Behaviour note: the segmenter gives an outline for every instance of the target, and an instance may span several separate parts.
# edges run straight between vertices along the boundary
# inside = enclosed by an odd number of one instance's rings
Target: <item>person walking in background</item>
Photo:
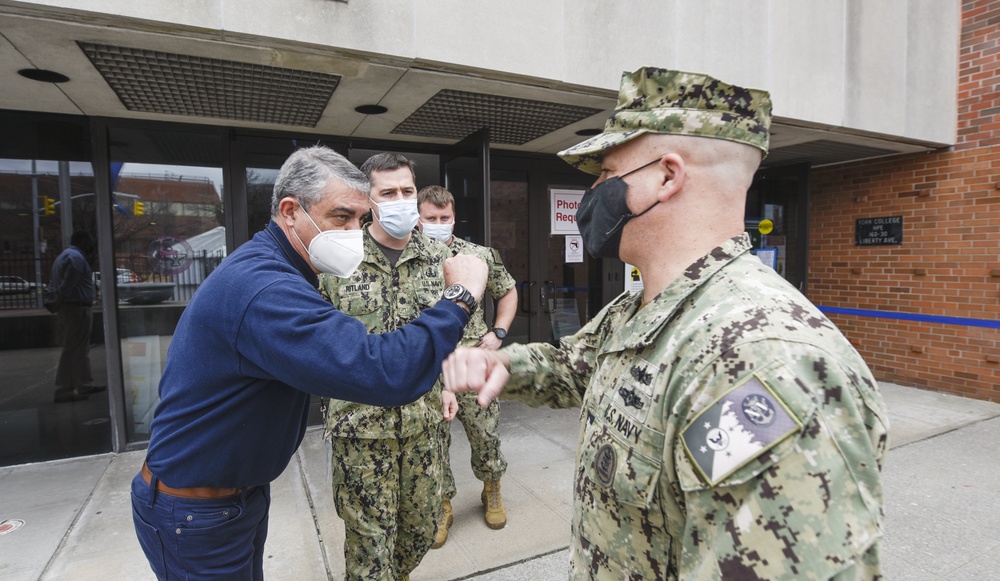
[[[417,196],[421,231],[449,247],[451,255],[466,254],[477,256],[486,262],[489,272],[486,289],[497,303],[493,326],[488,326],[484,320],[485,308],[477,309],[467,326],[461,344],[495,350],[501,346],[515,317],[518,303],[515,281],[504,266],[498,252],[494,249],[478,245],[454,236],[455,202],[453,195],[443,187],[435,185],[422,188]],[[457,418],[463,423],[471,448],[471,463],[474,476],[484,483],[481,496],[486,524],[492,529],[501,529],[506,525],[507,517],[501,493],[500,479],[506,471],[507,463],[500,449],[499,425],[500,415],[499,403],[494,401],[484,408],[477,404],[475,394],[459,394]],[[443,423],[443,439],[442,468],[443,472],[442,509],[434,542],[431,548],[439,548],[445,544],[453,518],[451,500],[457,492],[450,462],[451,423]],[[482,306],[485,295],[477,298]]]
[[[96,295],[93,272],[90,261],[96,248],[93,237],[86,231],[76,231],[71,236],[71,244],[56,257],[53,264],[49,291],[55,295],[58,321],[63,337],[63,345],[55,380],[56,390],[54,396],[55,403],[64,403],[85,400],[91,395],[106,390],[106,385],[95,385],[89,357],[93,319],[93,307]]]
[[[641,269],[644,290],[618,296],[578,332],[556,344],[511,345],[500,351],[460,348],[443,365],[448,390],[477,390],[484,406],[506,385],[505,396],[554,407],[582,406],[582,425],[575,477],[571,543],[572,579],[879,579],[883,528],[883,495],[880,470],[888,445],[888,415],[875,380],[864,361],[833,323],[783,278],[753,255],[743,222],[747,191],[768,147],[772,104],[767,92],[739,87],[703,74],[647,67],[623,75],[618,104],[602,133],[558,154],[573,166],[599,177],[583,196],[576,217],[585,247],[596,258],[618,258]]]
[[[395,580],[406,577],[420,563],[433,541],[437,517],[440,511],[441,423],[452,418],[457,407],[454,394],[443,395],[439,385],[424,397],[408,405],[389,409],[331,399],[326,415],[326,425],[331,447],[334,503],[345,525],[345,555],[347,580]],[[476,310],[476,302],[468,289],[447,287],[440,269],[449,256],[444,246],[414,230],[418,220],[414,163],[398,153],[380,153],[368,159],[360,168],[370,180],[373,221],[364,227],[364,257],[356,272],[347,277],[321,276],[320,291],[337,309],[360,320],[370,333],[388,332],[407,324],[442,295],[464,303],[471,316]],[[474,289],[479,297],[485,287]]]

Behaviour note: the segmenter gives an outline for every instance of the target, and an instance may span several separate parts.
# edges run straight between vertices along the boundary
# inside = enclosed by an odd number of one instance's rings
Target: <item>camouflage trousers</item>
[[[441,509],[440,482],[440,437],[436,426],[412,437],[397,439],[374,439],[332,438],[332,460],[333,494],[337,513],[344,520],[346,537],[344,547],[347,580],[375,580],[394,581],[411,572],[420,562],[431,546],[436,532],[436,521]]]
[[[500,410],[499,404],[495,399],[487,408],[483,408],[477,403],[475,393],[456,393],[459,407],[457,417],[461,422],[467,434],[471,449],[471,464],[475,477],[481,481],[498,481],[504,474],[508,466],[500,448],[499,428]],[[450,500],[457,494],[450,462],[451,424],[443,421],[442,454],[442,499]]]

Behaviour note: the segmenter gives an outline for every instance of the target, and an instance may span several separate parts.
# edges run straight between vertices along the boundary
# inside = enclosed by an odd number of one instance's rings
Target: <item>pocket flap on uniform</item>
[[[364,283],[366,284],[354,286],[360,286],[362,290],[357,290],[345,291],[342,289],[338,301],[334,302],[338,309],[345,313],[355,317],[359,317],[373,313],[381,307],[380,302],[380,293],[376,287],[370,283]]]
[[[593,474],[600,485],[612,489],[617,500],[624,504],[639,507],[648,507],[652,500],[662,467],[662,461],[640,454],[633,448],[623,446],[612,436],[599,445],[594,453]]]

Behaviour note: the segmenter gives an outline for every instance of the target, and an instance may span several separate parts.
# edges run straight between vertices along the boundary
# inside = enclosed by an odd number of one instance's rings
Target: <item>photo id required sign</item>
[[[584,192],[580,190],[550,189],[550,235],[580,235],[576,221],[576,213],[583,196]]]
[[[891,216],[889,217],[861,218],[856,220],[855,239],[856,246],[893,245],[901,245],[903,238],[903,216]]]

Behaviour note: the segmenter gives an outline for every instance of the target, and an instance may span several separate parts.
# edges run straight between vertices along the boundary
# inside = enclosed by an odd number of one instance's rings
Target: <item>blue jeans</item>
[[[155,489],[156,475],[147,485],[140,473],[133,479],[131,493],[134,525],[139,542],[156,576],[160,581],[215,579],[258,581],[263,579],[262,564],[267,533],[270,498],[269,485],[253,487],[233,496],[217,499],[190,499],[173,497]]]

